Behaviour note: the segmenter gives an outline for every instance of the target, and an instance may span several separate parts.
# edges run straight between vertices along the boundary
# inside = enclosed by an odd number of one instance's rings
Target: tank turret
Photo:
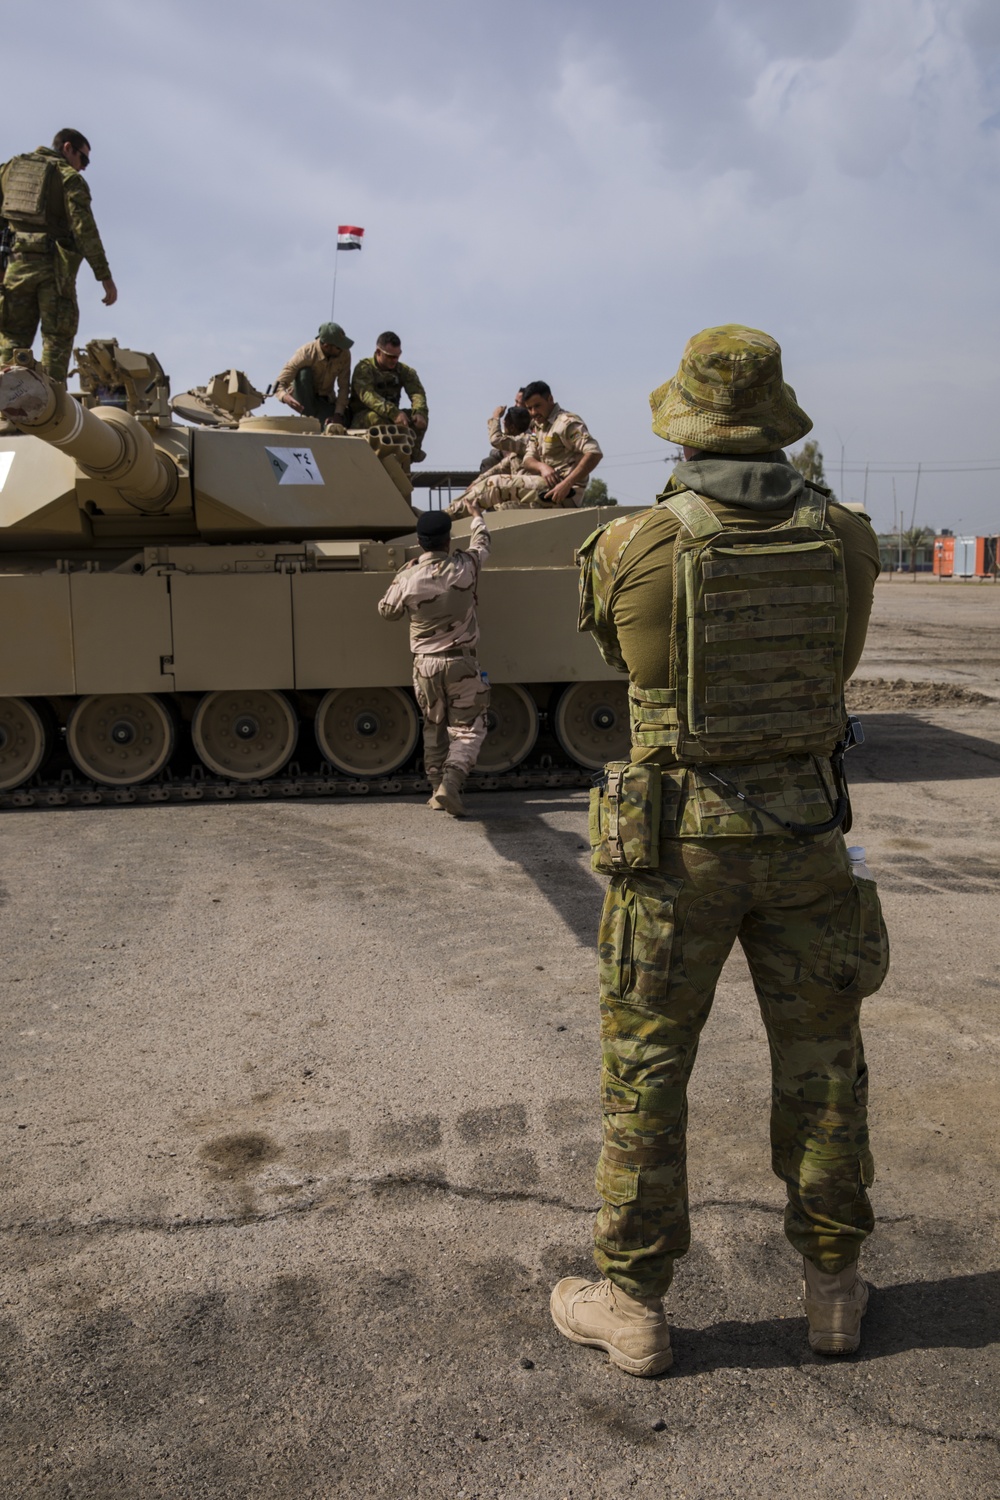
[[[0,374],[0,411],[17,429],[0,435],[0,805],[254,795],[421,789],[417,716],[406,630],[379,617],[376,606],[396,570],[417,553],[410,479],[400,463],[400,429],[326,433],[310,418],[254,416],[260,395],[242,372],[229,369],[171,402],[167,377],[155,356],[99,340],[76,352],[82,391],[72,396],[37,370],[27,350]],[[522,785],[564,785],[624,753],[629,742],[626,685],[603,661],[589,636],[578,634],[575,551],[608,511],[510,511],[490,516],[493,550],[479,587],[483,663],[491,678],[490,728],[476,774],[489,785],[513,770]],[[455,524],[455,546],[468,537],[468,525]]]
[[[0,551],[81,550],[89,554],[162,541],[297,540],[364,536],[383,540],[412,531],[415,517],[407,499],[412,487],[390,453],[382,459],[364,435],[326,436],[312,420],[292,417],[252,418],[255,391],[237,370],[213,378],[205,403],[216,406],[226,423],[194,427],[176,421],[168,403],[169,385],[155,356],[119,348],[113,341],[98,341],[77,352],[83,378],[82,399],[74,398],[35,367],[30,351],[21,351],[0,376],[0,412],[19,432],[0,440]]]

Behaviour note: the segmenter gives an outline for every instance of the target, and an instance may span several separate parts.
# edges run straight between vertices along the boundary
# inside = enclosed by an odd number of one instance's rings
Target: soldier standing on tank
[[[428,424],[428,404],[424,388],[414,368],[401,362],[401,342],[397,334],[390,330],[379,334],[373,356],[358,361],[352,376],[350,426],[354,428],[369,428],[384,424],[391,424],[410,429],[414,432],[414,450],[409,456],[411,461],[422,461],[421,443]],[[410,401],[410,409],[401,409],[400,402],[404,391]]]
[[[336,322],[325,322],[319,326],[316,338],[297,349],[283,367],[274,384],[274,396],[296,411],[324,422],[346,423],[351,377],[350,351],[354,342]]]
[[[429,806],[457,817],[465,815],[461,795],[466,780],[475,765],[487,732],[486,715],[490,694],[476,656],[479,637],[476,591],[480,571],[490,552],[490,536],[479,507],[473,502],[470,508],[473,519],[469,549],[449,551],[451,520],[443,511],[428,511],[419,516],[416,529],[423,553],[400,570],[377,607],[382,618],[393,620],[409,614],[414,689],[423,718],[425,773],[433,786]]]
[[[871,524],[798,475],[781,450],[813,426],[783,381],[779,345],[758,330],[731,325],[704,331],[687,343],[677,376],[652,394],[653,430],[685,451],[655,509],[595,532],[581,551],[581,628],[592,630],[607,662],[629,673],[633,750],[624,770],[609,766],[605,810],[617,828],[601,867],[612,874],[600,928],[603,1144],[596,1180],[602,1203],[594,1229],[595,1260],[603,1280],[565,1278],[552,1290],[551,1315],[565,1337],[606,1350],[615,1364],[634,1375],[654,1375],[671,1365],[670,1338],[661,1300],[690,1241],[685,1159],[686,1088],[720,972],[736,939],[747,957],[769,1043],[772,1063],[772,1169],[786,1185],[785,1233],[803,1259],[810,1346],[825,1355],[856,1350],[868,1293],[857,1268],[860,1247],[874,1225],[867,1189],[873,1178],[866,1112],[868,1077],[859,1025],[861,1000],[880,986],[889,962],[875,883],[853,876],[840,827],[849,809],[839,764],[848,735],[842,688],[861,657],[880,561]]]
[[[66,128],[55,135],[52,147],[15,157],[0,166],[0,216],[9,228],[12,243],[0,293],[0,366],[9,363],[16,348],[31,348],[40,321],[43,341],[41,369],[53,379],[65,385],[79,320],[75,283],[80,264],[85,258],[104,289],[103,304],[111,307],[118,295],[91,208],[91,193],[82,175],[90,161],[90,144],[80,132]]]

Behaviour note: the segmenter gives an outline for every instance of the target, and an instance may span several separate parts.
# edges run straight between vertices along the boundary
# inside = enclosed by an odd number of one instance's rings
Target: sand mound
[[[847,685],[846,698],[848,709],[853,712],[887,712],[964,705],[988,705],[999,701],[982,694],[955,684],[917,681],[878,679],[854,679]]]

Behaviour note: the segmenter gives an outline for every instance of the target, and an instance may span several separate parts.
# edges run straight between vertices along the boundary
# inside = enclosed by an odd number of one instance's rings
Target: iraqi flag
[[[352,250],[361,250],[364,228],[350,225],[339,225],[338,231],[337,251]]]

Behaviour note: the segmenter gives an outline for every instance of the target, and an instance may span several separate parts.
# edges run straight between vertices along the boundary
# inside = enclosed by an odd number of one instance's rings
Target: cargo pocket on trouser
[[[860,1000],[875,993],[881,986],[888,971],[890,956],[889,943],[876,884],[873,880],[852,879],[851,887],[833,916],[821,947],[814,977],[829,986],[841,999]]]
[[[662,1005],[666,998],[675,938],[675,903],[683,882],[660,876],[639,877],[632,875],[612,879],[604,903],[598,941],[602,1000],[632,1004],[641,1008]]]
[[[683,882],[656,875],[613,878],[607,892],[599,936],[601,979],[602,1045],[605,1067],[602,1080],[603,1146],[595,1184],[602,1200],[595,1228],[595,1260],[600,1271],[636,1295],[657,1295],[670,1286],[673,1259],[689,1247],[685,1153],[685,1090],[698,1039],[686,993],[675,1017],[671,1012],[671,993],[680,971],[675,945],[675,907]]]
[[[448,724],[465,727],[473,725],[488,710],[490,699],[490,687],[484,682],[477,666],[470,663],[468,669],[454,681],[450,670],[448,676]]]
[[[473,661],[463,661],[450,664],[447,674],[447,729],[449,748],[446,764],[468,774],[474,768],[487,733],[486,712],[489,702],[489,688],[482,680],[477,664]]]

